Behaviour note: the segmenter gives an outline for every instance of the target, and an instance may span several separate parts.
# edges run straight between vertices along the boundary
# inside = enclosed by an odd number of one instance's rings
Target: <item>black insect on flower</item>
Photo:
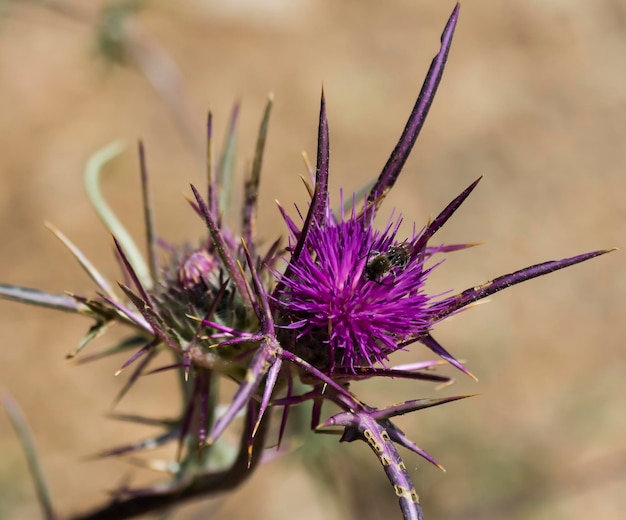
[[[368,281],[379,281],[388,273],[395,277],[395,273],[394,269],[403,269],[408,265],[411,257],[411,246],[405,242],[398,245],[391,245],[386,252],[372,251],[367,256],[368,259],[364,271],[364,275]]]
[[[428,243],[473,191],[480,179],[471,183],[426,226],[407,237],[399,236],[401,218],[392,218],[381,231],[374,226],[377,209],[395,183],[422,128],[443,73],[460,11],[457,3],[443,31],[440,50],[434,58],[400,139],[376,181],[362,201],[353,196],[351,210],[331,211],[328,189],[329,171],[329,135],[324,94],[321,100],[316,167],[308,210],[297,223],[280,207],[291,240],[284,251],[277,241],[262,253],[255,232],[256,205],[271,99],[263,117],[251,172],[245,184],[240,238],[221,222],[225,203],[217,196],[230,174],[237,114],[236,107],[220,166],[213,166],[211,114],[208,126],[208,189],[205,197],[193,186],[192,207],[208,226],[207,236],[196,246],[168,247],[168,261],[159,262],[143,147],[140,151],[148,260],[144,261],[136,246],[100,196],[97,179],[100,168],[116,151],[109,148],[94,156],[87,169],[89,190],[93,203],[114,236],[124,281],[116,290],[62,233],[53,229],[100,288],[94,297],[49,293],[7,285],[0,286],[0,297],[85,315],[96,320],[74,355],[114,323],[121,323],[132,331],[128,339],[103,354],[109,354],[138,348],[121,367],[135,366],[119,398],[144,374],[159,352],[170,351],[174,361],[154,371],[177,370],[183,402],[179,418],[152,421],[165,431],[151,438],[107,451],[102,455],[122,455],[176,441],[180,447],[176,461],[162,465],[174,478],[145,489],[121,489],[113,500],[80,518],[124,518],[168,506],[195,496],[223,492],[241,484],[260,463],[273,409],[282,411],[278,440],[282,439],[291,406],[310,400],[313,404],[312,426],[316,431],[339,430],[342,441],[362,440],[370,446],[391,483],[405,519],[422,519],[419,498],[395,445],[402,446],[439,465],[392,422],[393,417],[460,399],[464,396],[412,400],[379,409],[366,405],[349,390],[347,382],[377,377],[415,379],[440,383],[450,383],[450,377],[434,373],[432,369],[446,362],[473,377],[469,371],[435,340],[431,330],[441,321],[481,299],[513,285],[609,252],[602,250],[527,267],[456,294],[428,294],[427,279],[444,254],[470,247],[470,243],[432,246]],[[390,365],[393,353],[421,343],[441,359],[399,366]],[[242,414],[245,420],[235,447],[221,435]],[[224,377],[237,385],[233,397],[220,409],[220,382]],[[338,412],[326,418],[321,405],[332,402]]]

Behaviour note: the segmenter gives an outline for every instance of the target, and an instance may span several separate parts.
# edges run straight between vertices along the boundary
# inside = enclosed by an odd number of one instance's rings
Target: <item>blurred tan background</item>
[[[274,91],[275,103],[264,168],[259,229],[268,242],[284,229],[273,201],[305,203],[301,149],[314,158],[320,87],[324,82],[330,119],[332,194],[342,187],[349,193],[378,174],[404,125],[454,3],[450,1],[296,0],[181,0],[177,2],[150,2],[125,24],[126,64],[116,65],[97,48],[97,34],[110,29],[101,11],[108,3],[3,1],[0,19],[0,282],[92,295],[93,286],[63,247],[42,225],[46,219],[58,226],[113,280],[117,275],[109,237],[89,206],[81,183],[84,163],[95,150],[120,137],[130,148],[110,169],[104,186],[112,204],[137,237],[142,230],[135,140],[145,139],[160,234],[171,241],[195,240],[203,230],[183,199],[190,182],[202,184],[203,127],[207,109],[213,107],[219,144],[234,100],[243,100],[238,173],[249,163],[266,95]],[[463,7],[446,74],[421,137],[397,187],[383,207],[381,223],[394,207],[420,226],[481,174],[486,178],[437,239],[446,242],[483,241],[487,244],[449,257],[433,278],[430,290],[463,289],[527,265],[602,248],[623,246],[626,220],[626,3],[622,0],[467,0]],[[478,384],[459,377],[456,386],[438,393],[429,384],[384,381],[359,384],[355,390],[373,405],[413,398],[478,391],[479,397],[409,416],[399,421],[405,431],[447,468],[445,475],[410,453],[406,455],[429,520],[623,519],[626,511],[626,366],[624,316],[626,287],[623,251],[619,251],[505,292],[438,327],[435,336],[481,378]],[[156,478],[119,460],[85,461],[87,455],[155,432],[104,418],[124,379],[112,377],[122,358],[77,367],[65,360],[90,323],[77,317],[0,302],[0,390],[11,392],[28,416],[60,513],[77,512],[102,501],[126,476],[139,483]],[[396,500],[374,457],[363,444],[334,446],[332,438],[319,458],[301,452],[266,465],[241,489],[222,503],[205,502],[184,507],[173,518],[239,518],[280,519],[399,518]],[[21,450],[5,414],[0,413],[0,518],[35,518],[39,514]],[[177,404],[168,375],[145,378],[118,410],[160,416],[173,414]],[[337,496],[313,482],[326,472],[336,474]],[[396,358],[398,362],[432,357],[417,349]],[[317,477],[305,471],[303,461],[315,462]],[[100,339],[91,352],[110,343]]]

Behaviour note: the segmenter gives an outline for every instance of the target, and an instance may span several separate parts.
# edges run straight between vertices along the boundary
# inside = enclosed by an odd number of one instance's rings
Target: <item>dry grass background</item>
[[[378,174],[407,118],[453,2],[423,0],[378,2],[372,0],[214,1],[150,2],[131,28],[148,57],[165,51],[179,69],[187,90],[174,97],[174,113],[136,68],[112,66],[94,52],[94,26],[32,2],[4,2],[0,26],[0,219],[0,280],[60,292],[91,293],[92,285],[41,222],[52,220],[106,273],[115,278],[110,239],[87,203],[82,186],[82,169],[89,154],[115,138],[146,141],[161,234],[171,240],[195,239],[202,230],[183,198],[190,182],[201,183],[203,124],[207,107],[212,106],[221,133],[234,99],[243,99],[239,173],[250,158],[265,96],[272,90],[276,99],[264,171],[259,229],[269,241],[283,228],[272,199],[303,204],[301,149],[314,156],[320,85],[324,81],[331,128],[331,188],[350,192]],[[466,0],[447,69],[427,125],[398,185],[385,204],[421,224],[482,173],[486,178],[439,238],[443,241],[485,241],[487,245],[451,256],[438,271],[430,288],[462,289],[529,264],[624,244],[626,139],[626,4],[621,0]],[[480,397],[415,414],[401,425],[447,468],[445,474],[407,454],[428,519],[624,519],[626,451],[624,304],[626,288],[623,252],[618,252],[510,290],[438,327],[438,338],[480,377],[478,385],[462,378],[450,392],[480,392]],[[84,461],[85,455],[148,434],[150,430],[112,422],[103,416],[123,381],[112,376],[122,359],[77,367],[64,359],[89,324],[78,318],[1,302],[0,307],[0,389],[13,393],[29,418],[60,512],[79,511],[100,501],[129,474],[138,482],[153,477],[118,461]],[[398,518],[394,497],[374,459],[364,446],[348,446],[318,456],[294,455],[269,464],[219,508],[206,502],[182,508],[173,518],[234,518],[285,519]],[[21,450],[4,414],[0,414],[0,518],[35,518],[39,514]],[[113,205],[136,234],[141,230],[136,156],[132,146],[110,171],[105,186]],[[147,378],[120,409],[162,415],[173,411],[177,399],[168,393],[167,375]],[[377,404],[436,393],[428,384],[379,382],[359,385],[358,391]],[[342,505],[313,481],[305,466],[337,473]],[[105,2],[69,2],[95,20]],[[399,354],[400,361],[424,354]]]

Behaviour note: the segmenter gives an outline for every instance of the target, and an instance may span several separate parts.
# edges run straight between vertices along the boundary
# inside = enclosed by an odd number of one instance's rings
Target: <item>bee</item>
[[[369,256],[374,254],[367,262],[364,271],[365,279],[371,281],[380,282],[385,275],[390,272],[395,279],[395,273],[391,270],[395,268],[403,269],[408,265],[412,251],[411,247],[408,243],[404,242],[398,245],[391,245],[386,252],[371,251]]]

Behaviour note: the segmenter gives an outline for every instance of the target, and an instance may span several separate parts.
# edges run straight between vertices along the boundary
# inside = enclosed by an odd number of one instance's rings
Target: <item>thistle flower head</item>
[[[241,238],[235,236],[222,223],[223,198],[233,157],[238,105],[235,109],[219,169],[212,166],[212,115],[208,121],[207,200],[192,186],[195,200],[190,203],[207,225],[208,234],[197,247],[172,248],[166,266],[159,265],[143,150],[140,146],[148,263],[104,202],[98,190],[91,188],[92,202],[114,235],[124,281],[116,290],[60,231],[53,229],[100,289],[95,297],[48,293],[9,285],[0,285],[0,297],[88,316],[97,320],[72,356],[116,321],[132,329],[131,337],[104,354],[121,352],[140,343],[144,345],[121,366],[136,365],[120,396],[131,387],[159,351],[168,350],[175,360],[165,368],[179,370],[183,408],[177,421],[164,419],[152,421],[166,428],[165,434],[110,450],[103,455],[120,455],[178,440],[179,446],[172,482],[140,490],[124,490],[101,510],[110,518],[124,517],[122,511],[144,512],[201,494],[219,493],[243,482],[260,461],[271,415],[265,412],[272,407],[284,411],[279,432],[279,446],[290,406],[306,401],[314,402],[311,423],[315,429],[341,428],[343,441],[365,440],[379,459],[396,493],[405,519],[422,518],[417,495],[395,445],[400,445],[436,464],[435,460],[404,436],[391,420],[396,416],[457,400],[465,396],[412,400],[382,408],[369,407],[350,392],[347,381],[373,377],[410,378],[450,383],[450,378],[430,372],[440,361],[388,366],[392,353],[418,342],[465,373],[471,374],[431,336],[434,325],[478,300],[516,284],[587,260],[608,251],[597,251],[524,268],[454,294],[429,295],[426,284],[429,275],[440,263],[441,255],[472,246],[468,243],[431,247],[428,242],[464,202],[481,179],[472,182],[420,231],[407,237],[399,235],[401,218],[392,218],[380,232],[373,224],[377,209],[398,178],[425,121],[444,70],[461,6],[457,3],[442,33],[441,46],[432,62],[419,95],[397,144],[358,212],[354,195],[351,210],[335,215],[329,207],[329,134],[324,95],[321,100],[315,181],[307,214],[298,225],[281,210],[291,237],[284,271],[278,271],[278,240],[262,255],[255,234],[256,205],[271,97],[263,117],[251,172],[244,186]],[[234,459],[226,457],[218,439],[243,411],[246,416]],[[224,413],[217,412],[219,377],[235,381],[237,388]],[[87,177],[115,154],[104,149],[87,169]],[[330,401],[341,411],[323,419],[322,401]]]
[[[190,321],[189,316],[197,316],[242,329],[247,329],[253,326],[250,322],[251,317],[238,294],[212,244],[195,247],[187,246],[180,248],[173,248],[170,252],[169,263],[163,268],[160,279],[147,291],[159,310],[160,315],[177,331],[187,329],[189,333],[185,336],[188,341],[197,333],[197,325]],[[204,348],[204,342],[196,341],[199,347]]]
[[[183,290],[186,294],[193,294],[204,295],[209,291],[211,287],[219,286],[219,263],[215,257],[206,249],[201,249],[190,252],[183,258],[177,271],[177,278]]]
[[[317,367],[332,373],[354,373],[357,368],[386,364],[389,355],[398,349],[401,342],[405,339],[424,335],[430,328],[432,299],[425,291],[424,284],[431,269],[425,266],[426,256],[416,249],[418,237],[398,241],[398,230],[402,219],[391,220],[382,232],[374,230],[371,219],[366,220],[356,213],[354,207],[349,215],[342,214],[338,221],[331,217],[313,223],[308,233],[306,245],[298,259],[291,266],[290,276],[282,278],[283,284],[275,297],[280,315],[279,325],[292,334],[283,334],[285,344],[297,354]]]

